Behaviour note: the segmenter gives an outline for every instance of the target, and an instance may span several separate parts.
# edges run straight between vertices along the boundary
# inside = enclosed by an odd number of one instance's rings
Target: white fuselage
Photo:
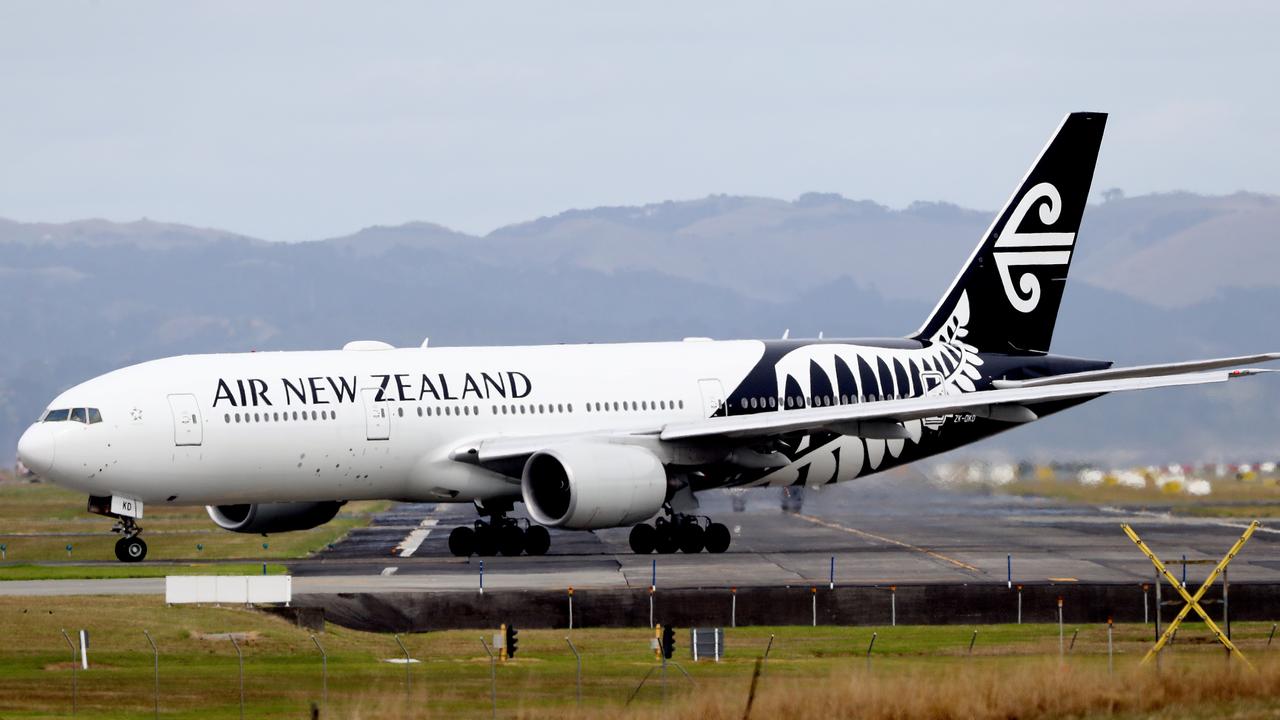
[[[759,341],[692,341],[663,343],[279,352],[183,356],[148,362],[109,373],[65,391],[49,407],[98,409],[101,423],[51,422],[33,424],[20,445],[36,472],[62,485],[100,496],[115,495],[151,503],[191,505],[382,498],[457,501],[519,496],[519,480],[450,458],[452,451],[477,438],[657,430],[669,422],[707,417],[761,358],[766,344]]]

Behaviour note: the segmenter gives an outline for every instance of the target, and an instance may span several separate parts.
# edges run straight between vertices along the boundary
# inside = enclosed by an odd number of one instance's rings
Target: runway
[[[1066,504],[1049,500],[941,490],[908,471],[860,480],[849,485],[808,492],[801,512],[782,512],[777,489],[753,491],[744,512],[734,512],[728,494],[704,493],[700,512],[729,525],[735,538],[729,552],[721,555],[633,555],[627,546],[628,529],[581,532],[553,531],[551,551],[544,557],[455,558],[447,551],[447,532],[476,518],[470,505],[399,504],[314,558],[290,562],[295,594],[461,591],[479,589],[482,559],[485,588],[490,590],[641,589],[656,581],[659,588],[826,586],[831,580],[832,558],[836,585],[982,584],[1007,582],[1010,560],[1014,584],[1139,583],[1153,579],[1152,565],[1121,532],[1119,523],[1128,522],[1180,574],[1179,560],[1219,559],[1244,530],[1243,521],[1172,516],[1158,508],[1131,510]],[[0,582],[0,594],[147,594],[163,592],[163,579]],[[1230,567],[1231,582],[1280,583],[1280,533],[1264,526]],[[1205,576],[1209,567],[1195,564],[1188,569],[1189,582]]]

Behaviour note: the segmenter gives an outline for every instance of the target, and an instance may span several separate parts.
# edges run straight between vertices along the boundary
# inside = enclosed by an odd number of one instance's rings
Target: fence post
[[[775,636],[771,633],[769,640],[762,658],[761,673],[763,673],[767,668],[767,662]]]
[[[154,642],[148,631],[144,628],[143,632],[153,651],[154,665],[154,715],[158,720],[159,716],[159,687],[158,648]]]
[[[872,652],[878,633],[873,631],[866,653],[866,667],[869,672],[871,668],[871,660]]]
[[[1114,675],[1113,646],[1113,618],[1108,617],[1107,625],[1108,647],[1108,669],[1109,675]]]
[[[1023,586],[1018,584],[1017,589],[1017,624],[1022,624],[1022,592]]]
[[[228,636],[236,652],[238,658],[239,674],[239,713],[241,720],[244,718],[244,682],[243,659],[242,653],[236,640],[233,633],[229,633]]]
[[[731,587],[731,627],[736,628],[736,587]]]
[[[576,664],[576,702],[578,707],[581,707],[582,697],[582,663],[580,654],[571,641],[569,637],[565,637],[566,642],[575,656]]]
[[[409,652],[402,642],[398,633],[393,637],[405,656],[405,682],[406,702],[409,702],[411,695],[411,657]]]
[[[896,586],[890,585],[891,597],[891,627],[896,627]]]
[[[1155,633],[1155,640],[1158,641],[1161,635],[1162,615],[1161,598],[1162,592],[1161,585],[1163,581],[1158,570],[1156,570],[1155,585],[1155,623],[1154,627]]]
[[[976,628],[973,632],[970,643],[968,649],[968,655],[972,656],[972,652],[978,635],[978,631]]]
[[[313,633],[310,637],[322,655],[322,696],[321,709],[325,708],[327,704],[327,653]]]
[[[1144,624],[1148,624],[1149,620],[1148,601],[1149,585],[1145,583],[1142,584],[1143,596]]]
[[[568,590],[568,630],[571,634],[574,625],[573,618],[573,598],[574,594],[573,587],[569,585]]]
[[[817,600],[817,591],[816,586],[811,587],[812,605],[812,626],[816,628],[817,622],[816,602]]]
[[[481,642],[490,660],[491,670],[491,695],[492,717],[496,719],[497,715],[496,686],[496,659],[483,636],[481,636]]]
[[[1058,619],[1060,643],[1060,659],[1065,659],[1065,639],[1063,623],[1063,596],[1058,596],[1057,601]]]
[[[1231,625],[1230,621],[1228,600],[1229,596],[1229,585],[1228,572],[1225,566],[1222,573],[1223,579],[1223,619],[1225,627],[1225,632],[1228,640],[1231,640]],[[1227,657],[1230,658],[1229,652]]]
[[[834,590],[835,580],[834,582],[835,572],[835,557],[831,555],[830,560],[829,585],[829,590]]]
[[[71,651],[72,659],[71,667],[72,671],[72,716],[76,715],[78,703],[77,670],[77,650],[75,645],[67,634],[65,629],[61,629],[61,633],[68,645]]]
[[[656,558],[651,560],[651,584],[649,590],[649,625],[651,629],[655,627],[654,622],[654,605],[656,589]]]
[[[484,561],[480,559],[479,564],[479,594],[482,595],[484,594]]]

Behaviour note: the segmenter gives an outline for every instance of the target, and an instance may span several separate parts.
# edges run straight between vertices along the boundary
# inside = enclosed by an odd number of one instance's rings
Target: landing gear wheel
[[[717,554],[725,552],[731,544],[731,534],[728,528],[724,524],[718,523],[712,523],[706,528],[704,539],[705,549],[710,553]]]
[[[139,536],[128,537],[120,538],[115,545],[115,552],[117,559],[123,562],[138,562],[144,559],[147,553],[147,545]]]
[[[497,530],[499,549],[502,555],[512,557],[522,554],[525,548],[525,531],[513,523],[503,526]]]
[[[453,529],[450,534],[448,541],[448,546],[450,551],[454,556],[463,557],[468,557],[475,551],[475,532],[471,527],[461,526]]]
[[[670,554],[676,552],[679,548],[679,539],[676,526],[669,522],[659,522],[655,528],[654,549],[660,554]]]
[[[632,528],[629,537],[629,544],[631,549],[634,553],[643,555],[652,553],[655,549],[656,537],[656,532],[653,526],[646,524],[638,524]]]
[[[499,545],[499,539],[497,531],[487,524],[481,523],[475,528],[475,553],[482,557],[490,557],[497,554]]]
[[[551,541],[549,532],[545,527],[538,525],[530,525],[524,532],[525,552],[531,556],[538,556],[545,555],[549,549]]]
[[[685,554],[696,554],[701,552],[704,546],[704,532],[701,526],[694,522],[690,522],[680,527],[678,536],[680,548]]]

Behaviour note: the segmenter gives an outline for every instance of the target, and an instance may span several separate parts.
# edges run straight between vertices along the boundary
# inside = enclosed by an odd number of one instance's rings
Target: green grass
[[[173,575],[258,575],[263,573],[263,564],[233,563],[151,564],[128,563],[99,565],[43,565],[21,564],[0,566],[0,581],[70,579],[151,578]],[[275,575],[287,574],[288,570],[283,564],[266,563],[266,574]]]
[[[304,557],[340,539],[353,529],[367,525],[373,514],[389,507],[390,501],[348,503],[333,521],[311,530],[263,536],[228,532],[215,526],[202,507],[148,507],[142,524],[150,560],[221,560],[228,559],[258,562]],[[118,536],[110,532],[113,520],[86,512],[86,496],[45,483],[0,482],[0,543],[5,545],[5,556],[8,561],[31,563],[73,560],[78,561],[115,560],[114,546]],[[65,548],[71,545],[70,556]]]
[[[279,618],[240,608],[166,607],[159,598],[97,598],[0,598],[0,624],[6,636],[0,647],[0,718],[62,717],[70,711],[71,655],[59,631],[89,629],[91,670],[78,673],[80,714],[97,718],[142,718],[152,713],[152,656],[142,630],[149,630],[159,647],[163,714],[167,718],[238,718],[237,662],[233,646],[221,633],[240,633],[245,660],[247,718],[301,718],[321,695],[320,656],[308,633]],[[796,689],[797,697],[823,693],[835,679],[854,677],[865,670],[865,651],[872,632],[877,633],[873,662],[877,677],[920,677],[922,682],[941,681],[963,671],[1010,676],[1036,664],[1057,663],[1058,631],[1055,625],[980,626],[972,657],[967,652],[973,629],[967,626],[726,628],[726,658],[722,663],[693,663],[688,657],[686,628],[677,633],[677,660],[695,677],[697,697],[728,697],[735,709],[748,685],[755,661],[775,635],[767,670],[767,687]],[[329,655],[329,717],[481,717],[489,715],[489,663],[479,640],[493,631],[455,631],[406,635],[402,639],[415,658],[406,700],[405,666],[383,662],[401,654],[392,636],[352,631],[331,625],[319,638]],[[500,714],[542,718],[589,717],[620,714],[627,697],[654,663],[649,629],[576,629],[571,635],[584,659],[584,715],[574,711],[574,662],[563,631],[522,630],[518,658],[498,668]],[[1222,666],[1222,656],[1201,625],[1189,625],[1181,632],[1168,660],[1191,666]],[[1083,626],[1069,661],[1075,672],[1106,672],[1106,627]],[[1150,626],[1126,625],[1116,627],[1117,665],[1130,672],[1150,642]],[[1261,663],[1266,650],[1267,623],[1235,623],[1235,640]],[[695,695],[673,669],[667,679],[681,716],[697,717]],[[659,685],[653,684],[638,697],[638,714],[661,713]]]

